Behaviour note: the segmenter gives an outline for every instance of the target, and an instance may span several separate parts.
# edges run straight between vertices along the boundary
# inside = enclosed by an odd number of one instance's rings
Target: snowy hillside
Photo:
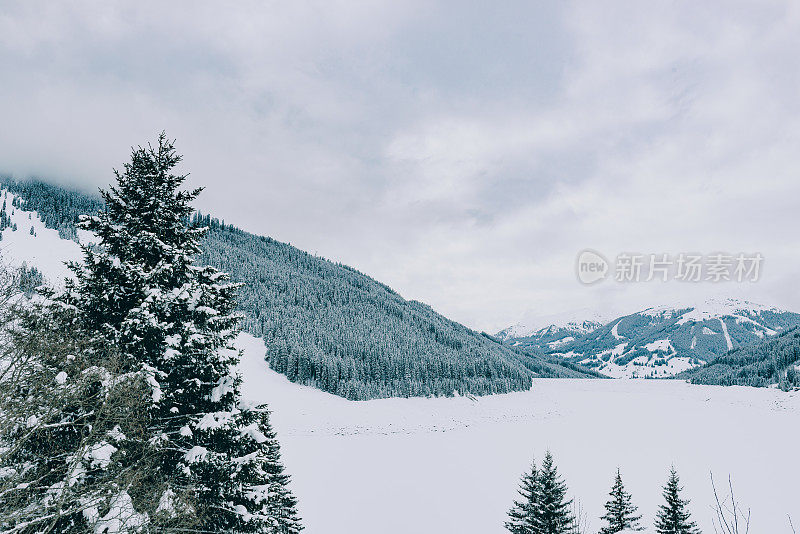
[[[561,338],[554,340],[545,337],[509,338],[507,342],[546,349],[573,362],[594,368],[606,375],[619,378],[654,378],[671,376],[711,361],[731,349],[758,343],[788,329],[800,325],[800,314],[738,299],[712,299],[697,304],[653,307],[615,319],[586,333],[573,335],[562,334]]]
[[[735,349],[707,364],[684,373],[679,377],[688,379],[693,383],[712,385],[742,385],[760,387],[776,386],[785,390],[800,388],[800,329],[795,328],[784,332],[759,343]]]
[[[24,210],[13,206],[16,196],[7,190],[0,188],[0,202],[10,225],[2,230],[0,242],[0,263],[19,268],[23,263],[28,266],[37,268],[50,283],[57,284],[70,274],[64,262],[81,260],[81,249],[75,241],[61,238],[57,230],[46,228],[36,212]],[[79,239],[88,243],[91,239],[91,235],[85,232],[79,232]]]
[[[407,300],[384,284],[356,270],[303,251],[268,237],[255,235],[223,223],[206,215],[196,215],[191,224],[208,227],[198,261],[229,273],[233,281],[241,283],[236,303],[244,318],[242,328],[266,340],[271,349],[270,365],[295,382],[310,385],[352,399],[405,396],[450,395],[455,391],[479,395],[529,389],[533,377],[594,377],[598,374],[559,358],[534,354],[510,347],[441,315],[423,303]],[[4,255],[40,269],[51,282],[58,283],[68,272],[62,261],[80,259],[80,250],[75,240],[87,238],[84,232],[74,230],[77,216],[102,210],[102,199],[35,180],[17,181],[0,177],[8,198],[8,249]],[[20,210],[20,206],[35,208],[37,212]]]
[[[506,513],[516,495],[518,479],[534,457],[539,461],[549,447],[574,497],[578,498],[590,521],[590,532],[596,532],[615,469],[619,466],[650,533],[670,464],[678,468],[692,512],[704,532],[713,532],[709,470],[719,482],[731,474],[739,502],[752,509],[752,533],[789,533],[787,514],[800,518],[796,481],[800,479],[800,463],[790,460],[796,456],[796,415],[800,409],[800,392],[786,393],[772,389],[697,386],[678,381],[605,381],[536,379],[532,391],[478,398],[390,399],[354,402],[291,383],[283,376],[269,370],[262,357],[264,346],[259,340],[243,334],[239,340],[246,353],[240,368],[244,378],[243,395],[270,404],[289,472],[309,534],[372,534],[378,524],[383,534],[418,532],[458,532],[464,534],[501,534]],[[786,461],[762,462],[765,454]]]
[[[317,379],[317,373],[327,374],[337,358],[350,358],[349,339],[370,339],[382,347],[397,347],[398,355],[377,355],[396,363],[409,358],[423,376],[430,375],[429,367],[441,365],[439,361],[429,361],[432,354],[451,362],[456,367],[476,353],[492,376],[503,376],[497,383],[489,383],[482,377],[470,377],[466,389],[477,393],[527,388],[531,376],[580,376],[585,371],[554,366],[552,362],[527,355],[514,347],[589,366],[610,377],[668,377],[708,362],[732,348],[754,344],[800,324],[799,314],[734,299],[709,301],[696,305],[655,307],[608,322],[600,314],[588,309],[554,315],[533,315],[497,335],[506,342],[505,348],[433,312],[429,307],[403,299],[387,287],[355,271],[309,255],[290,246],[231,228],[214,227],[205,245],[203,260],[233,274],[236,280],[247,283],[240,296],[248,330],[275,343],[285,339],[284,333],[276,337],[274,330],[293,332],[296,338],[274,348],[273,354],[288,355],[291,344],[298,354],[313,354],[316,358],[305,367],[312,370],[312,376],[295,376],[291,379],[332,391],[339,386]],[[22,209],[20,199],[7,189],[1,192],[6,207],[0,247],[0,260],[15,266],[25,264],[38,268],[49,282],[58,284],[69,272],[63,262],[80,259],[81,253],[77,241],[63,238],[64,232],[74,231],[62,213],[58,226],[63,233],[46,227],[36,212]],[[354,380],[341,394],[362,398],[398,395],[379,391],[381,386],[373,376]],[[49,206],[73,202],[69,192],[53,186],[45,186],[50,197],[34,198],[46,211]],[[305,303],[295,301],[298,293],[311,303],[331,294],[347,296],[322,307],[330,316],[317,312],[309,315]],[[465,381],[442,386],[431,381],[410,385],[406,390],[450,392],[463,386]],[[323,348],[344,345],[347,354],[332,358]],[[359,330],[358,335],[341,338],[343,317],[350,330]],[[331,338],[322,342],[322,348],[311,343],[324,331]],[[86,243],[92,236],[79,230],[72,236]],[[447,373],[452,377],[466,371],[459,367]],[[369,368],[388,368],[383,364]]]

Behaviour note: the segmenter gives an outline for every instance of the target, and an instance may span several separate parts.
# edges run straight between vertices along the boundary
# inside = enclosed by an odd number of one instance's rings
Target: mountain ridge
[[[270,365],[293,380],[357,401],[374,398],[466,394],[481,395],[527,390],[535,377],[599,378],[599,374],[562,359],[507,346],[487,334],[476,332],[439,314],[427,305],[403,299],[397,292],[353,268],[329,261],[268,237],[251,234],[206,215],[196,215],[190,223],[209,228],[198,260],[230,273],[233,281],[245,284],[239,294],[240,311],[245,315],[243,326],[249,332],[265,339]],[[52,278],[65,273],[66,269],[52,260],[54,255],[67,260],[80,259],[79,234],[73,227],[78,215],[100,208],[96,197],[36,180],[18,181],[5,178],[0,184],[15,200],[9,211],[18,222],[19,230],[4,229],[6,243],[15,245],[31,264],[45,263],[44,274]],[[29,206],[37,206],[42,212],[23,211]],[[37,240],[46,241],[47,247],[36,247]]]
[[[586,332],[559,330],[557,340],[547,328],[524,338],[506,338],[506,343],[544,351],[593,368],[612,377],[647,378],[671,376],[712,361],[730,350],[763,341],[800,324],[800,314],[775,307],[734,298],[712,298],[700,302],[649,307],[634,313],[621,316]]]
[[[694,384],[715,385],[737,385],[757,387],[765,387],[776,386],[785,390],[800,388],[800,327],[794,327],[765,341],[731,350],[714,360],[698,367],[684,371],[677,376]]]
[[[500,331],[494,336],[502,340],[531,337],[547,333],[554,334],[562,330],[571,333],[584,334],[601,326],[607,322],[609,318],[602,314],[588,308],[581,308],[576,310],[553,314],[543,314],[527,317],[518,323]]]

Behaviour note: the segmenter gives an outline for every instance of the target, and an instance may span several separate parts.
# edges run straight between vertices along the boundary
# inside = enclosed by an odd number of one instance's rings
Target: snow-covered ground
[[[24,263],[30,267],[35,267],[40,271],[47,281],[54,285],[59,285],[65,277],[72,275],[65,262],[82,260],[82,252],[77,242],[60,238],[57,230],[46,228],[36,212],[11,207],[15,194],[0,187],[0,205],[5,199],[6,211],[12,222],[17,224],[17,231],[7,228],[2,231],[2,239],[0,239],[0,263],[14,267],[19,267]],[[78,230],[79,239],[84,243],[91,242],[93,236],[89,232]]]
[[[566,380],[536,379],[532,391],[480,398],[396,399],[353,402],[289,382],[286,378],[267,369],[262,341],[243,334],[239,340],[246,353],[241,365],[244,396],[269,404],[309,534],[418,533],[500,534],[507,510],[515,496],[518,479],[534,457],[540,460],[549,447],[573,495],[579,499],[590,520],[590,532],[596,532],[601,525],[598,519],[618,465],[650,532],[670,463],[677,467],[695,518],[706,533],[713,533],[709,472],[722,487],[730,473],[739,502],[752,510],[751,534],[790,533],[787,514],[800,524],[800,463],[796,449],[800,436],[800,394],[740,387],[693,386],[677,381]]]
[[[789,532],[787,514],[800,524],[800,465],[796,448],[800,437],[800,394],[761,389],[692,386],[676,381],[642,381],[536,380],[532,391],[480,398],[398,399],[352,402],[290,382],[266,366],[262,341],[243,334],[239,340],[246,353],[241,365],[245,397],[269,403],[308,532],[330,534],[456,532],[460,534],[500,534],[520,476],[534,457],[541,459],[546,449],[551,449],[573,495],[579,499],[590,520],[591,532],[596,532],[615,468],[619,465],[649,528],[661,498],[661,488],[671,462],[678,468],[696,519],[707,534],[713,532],[709,472],[713,471],[721,485],[731,473],[740,502],[753,510],[753,534]],[[35,213],[14,210],[18,230],[4,229],[0,249],[0,262],[36,265],[53,284],[68,273],[62,261],[80,259],[78,243],[59,239],[57,231],[46,229]],[[673,373],[691,365],[686,358],[672,358],[668,365]],[[11,193],[7,195],[7,212],[11,212]],[[621,353],[627,343],[621,343],[614,350]]]

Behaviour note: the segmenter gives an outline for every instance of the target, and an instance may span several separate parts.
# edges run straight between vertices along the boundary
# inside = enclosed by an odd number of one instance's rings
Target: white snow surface
[[[694,305],[685,307],[693,309],[683,314],[676,324],[684,324],[690,321],[702,321],[712,319],[719,319],[723,317],[730,316],[741,318],[741,313],[745,312],[757,314],[764,311],[769,311],[780,313],[786,311],[775,307],[760,304],[734,298],[729,298],[725,299],[710,299]],[[742,318],[744,321],[748,318]]]
[[[126,491],[122,491],[112,500],[109,511],[101,518],[97,519],[94,525],[94,530],[95,534],[123,534],[140,532],[141,528],[147,521],[147,517],[136,512],[133,503],[132,499]],[[92,515],[96,514],[96,509],[92,509],[92,513],[83,512],[91,521],[96,519]]]
[[[241,368],[244,398],[268,403],[308,534],[400,533],[457,532],[463,534],[501,534],[522,473],[550,448],[573,496],[579,499],[590,520],[589,532],[596,532],[617,465],[650,533],[671,463],[677,468],[694,516],[704,532],[713,532],[709,472],[713,472],[719,489],[731,474],[739,502],[752,510],[752,533],[789,533],[787,513],[798,523],[800,516],[800,466],[796,452],[799,437],[800,393],[741,387],[693,386],[680,381],[580,380],[536,379],[531,391],[477,398],[388,399],[354,402],[294,383],[267,368],[262,340],[243,334],[238,341],[244,352]]]
[[[567,336],[567,337],[548,343],[549,348],[556,348],[560,346],[571,342],[575,340],[576,339],[572,336]]]
[[[742,316],[736,316],[735,320],[737,324],[748,323],[763,330],[755,330],[754,333],[759,336],[763,338],[765,334],[771,336],[778,333],[774,330],[769,328],[753,320],[748,317]]]
[[[731,350],[733,348],[733,344],[726,324],[724,320],[721,318],[717,320],[719,320],[721,327],[723,333],[726,341],[727,350]]]
[[[692,364],[692,359],[688,357],[669,357],[676,352],[669,339],[660,339],[644,345],[645,349],[653,353],[661,351],[648,357],[644,356],[638,356],[623,364],[617,363],[618,359],[636,350],[636,346],[628,351],[628,342],[624,342],[617,345],[612,349],[608,349],[597,354],[597,358],[604,361],[595,369],[608,377],[619,379],[656,378],[667,378],[701,364]],[[590,364],[595,358],[587,358],[580,363]],[[660,362],[665,358],[669,358],[665,364],[655,365]]]
[[[6,212],[17,226],[16,232],[9,228],[3,229],[0,244],[0,263],[19,268],[24,262],[30,267],[35,266],[50,284],[57,286],[63,283],[64,278],[72,275],[64,262],[82,260],[82,252],[79,244],[73,241],[60,238],[57,230],[46,228],[36,212],[13,208],[14,212],[12,216],[12,201],[15,195],[0,187],[0,205],[4,197],[6,201]],[[92,241],[92,234],[84,231],[78,231],[79,240],[85,243]],[[30,234],[32,227],[36,235]]]
[[[645,344],[645,348],[649,351],[654,352],[654,351],[675,352],[669,339],[660,339],[654,341],[650,343]]]
[[[98,467],[105,469],[110,464],[112,455],[119,449],[107,442],[104,441],[93,445],[85,454],[84,457],[89,460],[92,467]]]
[[[618,320],[614,325],[611,331],[612,334],[615,339],[619,340],[624,339],[623,337],[619,335],[618,330],[619,324],[622,320]]]
[[[710,320],[719,320],[730,316],[738,323],[750,323],[755,327],[754,332],[760,337],[767,335],[775,335],[777,332],[755,321],[746,315],[752,314],[757,316],[766,311],[777,313],[782,313],[787,311],[776,307],[752,302],[736,298],[711,298],[704,301],[676,303],[648,308],[638,313],[660,319],[664,317],[678,317],[676,324],[681,325],[691,321],[698,322]],[[719,334],[704,327],[703,334]],[[678,313],[684,310],[689,310],[682,313]]]
[[[622,365],[613,362],[605,363],[596,369],[606,376],[616,379],[662,378],[667,378],[699,365],[692,364],[691,358],[685,357],[672,357],[664,365],[655,365],[653,359],[642,356],[638,356],[626,364]]]

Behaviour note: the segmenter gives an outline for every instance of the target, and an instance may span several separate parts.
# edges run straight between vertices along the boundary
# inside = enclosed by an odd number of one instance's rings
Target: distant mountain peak
[[[496,336],[502,340],[534,336],[551,335],[561,331],[566,331],[577,334],[586,334],[601,326],[607,322],[607,317],[595,310],[588,308],[583,308],[554,314],[540,314],[528,313],[523,320],[518,323],[499,332]]]
[[[773,306],[765,305],[742,299],[733,297],[714,297],[698,301],[657,306],[642,310],[640,313],[648,315],[662,315],[666,313],[690,310],[699,317],[708,318],[713,318],[731,315],[734,315],[740,312],[756,312],[769,311],[777,313],[781,313],[787,311]]]
[[[654,306],[585,328],[570,315],[550,316],[551,325],[535,329],[542,323],[530,322],[526,327],[515,326],[502,332],[507,343],[546,352],[563,357],[574,363],[596,368],[599,372],[616,377],[661,377],[670,376],[713,360],[732,349],[759,342],[800,325],[800,314],[738,298],[730,297]],[[593,317],[585,311],[578,316]]]

